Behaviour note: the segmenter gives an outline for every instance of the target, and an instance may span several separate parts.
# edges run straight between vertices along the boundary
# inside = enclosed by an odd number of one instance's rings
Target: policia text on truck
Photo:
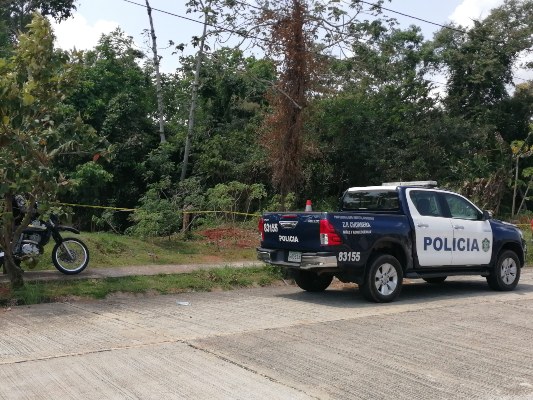
[[[313,212],[265,213],[260,220],[261,244],[257,250],[258,258],[267,263],[284,267],[290,270],[298,286],[307,291],[324,291],[336,276],[341,282],[356,282],[367,299],[377,302],[389,302],[396,298],[401,290],[403,278],[421,278],[430,283],[441,283],[450,275],[483,275],[492,289],[505,291],[514,289],[518,283],[525,258],[525,243],[521,231],[513,225],[493,219],[488,212],[481,210],[463,196],[436,188],[436,181],[385,184],[381,186],[355,187],[349,189],[343,194],[340,212]]]

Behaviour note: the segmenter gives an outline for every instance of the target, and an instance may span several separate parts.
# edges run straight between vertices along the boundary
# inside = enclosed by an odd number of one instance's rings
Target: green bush
[[[135,225],[127,229],[126,233],[136,236],[145,237],[151,237],[168,236],[180,231],[183,223],[183,210],[192,209],[201,209],[204,202],[202,191],[198,180],[193,178],[185,180],[175,185],[167,178],[155,184],[150,185],[148,190],[141,199],[141,204],[130,217]]]

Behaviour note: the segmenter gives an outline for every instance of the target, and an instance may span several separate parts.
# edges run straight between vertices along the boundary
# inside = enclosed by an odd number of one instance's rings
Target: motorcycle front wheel
[[[87,247],[81,240],[74,238],[65,238],[62,242],[55,245],[52,254],[52,260],[56,268],[61,272],[68,275],[78,274],[86,268],[89,261],[89,252]]]

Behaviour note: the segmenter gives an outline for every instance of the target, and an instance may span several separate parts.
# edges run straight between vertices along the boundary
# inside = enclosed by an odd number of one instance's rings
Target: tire
[[[514,251],[506,250],[501,253],[489,276],[486,277],[487,283],[491,289],[499,291],[510,291],[515,289],[519,281],[521,271],[519,258]]]
[[[315,272],[302,270],[298,270],[294,272],[294,279],[297,285],[302,289],[306,291],[313,292],[321,292],[325,290],[331,283],[333,279],[333,275],[324,274],[320,275]]]
[[[362,294],[367,300],[379,303],[391,302],[397,298],[401,291],[403,280],[403,272],[399,261],[393,256],[386,254],[379,254],[370,260],[368,270],[364,282],[360,287]]]
[[[74,238],[65,238],[62,243],[57,243],[52,252],[52,260],[56,268],[61,272],[68,275],[77,274],[81,272],[87,267],[89,260],[89,252],[87,247],[81,240]],[[65,248],[66,245],[72,257],[71,259]]]
[[[439,284],[444,282],[447,278],[447,276],[442,276],[444,277],[438,277],[424,278],[422,279],[428,283],[433,284]]]

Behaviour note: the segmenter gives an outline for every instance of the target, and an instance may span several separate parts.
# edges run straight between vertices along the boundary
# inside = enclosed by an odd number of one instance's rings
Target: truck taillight
[[[342,243],[341,237],[339,235],[335,230],[332,224],[326,219],[322,219],[320,222],[320,241],[321,245],[326,246],[326,245],[330,246],[341,245]]]
[[[264,219],[261,217],[258,222],[258,229],[261,234],[261,241],[264,241],[265,237],[264,226]]]

